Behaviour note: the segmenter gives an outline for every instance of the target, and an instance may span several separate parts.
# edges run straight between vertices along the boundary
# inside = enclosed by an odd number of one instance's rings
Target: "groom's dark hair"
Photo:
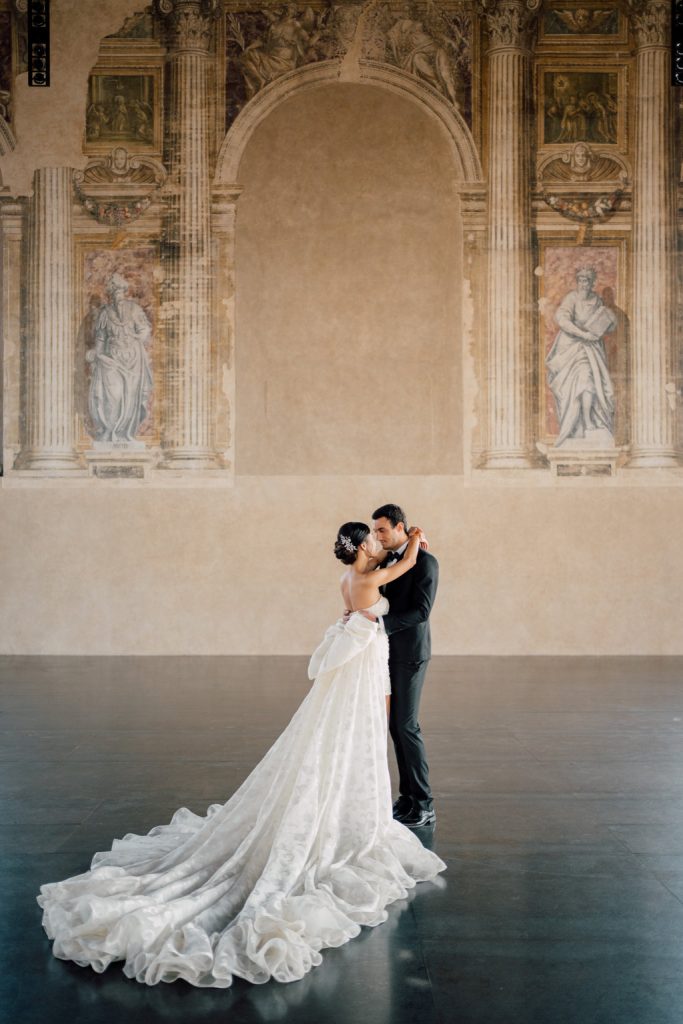
[[[403,523],[404,528],[407,533],[408,529],[408,524],[406,515],[402,508],[395,504],[386,504],[376,509],[372,515],[372,519],[386,518],[390,520],[392,527],[396,527],[399,522]]]

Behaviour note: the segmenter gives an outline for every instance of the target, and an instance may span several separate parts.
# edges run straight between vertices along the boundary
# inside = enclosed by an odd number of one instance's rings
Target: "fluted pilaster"
[[[168,398],[164,429],[164,468],[214,468],[218,462],[213,443],[215,385],[212,358],[212,321],[211,228],[208,103],[209,50],[216,3],[197,0],[159,0],[159,10],[169,18],[170,131],[170,152],[171,176],[176,189],[170,212],[175,254],[171,268],[175,314],[171,327],[167,371]]]
[[[674,285],[676,238],[674,196],[676,185],[674,158],[669,39],[670,6],[667,0],[640,0],[631,3],[633,25],[636,37],[636,147],[633,198],[632,358],[631,363],[632,390],[631,465],[650,467],[675,465],[675,412],[667,399],[667,386],[673,395],[674,367]]]
[[[237,205],[242,189],[239,185],[224,183],[214,188],[212,210],[212,235],[218,295],[214,297],[215,336],[219,355],[219,375],[221,382],[221,394],[224,400],[219,406],[217,420],[217,443],[229,471],[234,472],[235,458],[234,441],[235,381],[235,240]]]
[[[75,446],[76,429],[74,403],[74,318],[73,299],[72,168],[49,167],[36,170],[30,218],[30,276],[27,345],[26,399],[24,413],[24,440],[16,468],[49,471],[53,473],[71,472],[80,468]]]
[[[487,0],[481,6],[489,28],[488,198],[488,436],[485,463],[490,468],[523,467],[531,465],[530,411],[531,307],[532,258],[530,233],[528,112],[529,64],[529,30],[540,0],[512,0],[500,3]]]

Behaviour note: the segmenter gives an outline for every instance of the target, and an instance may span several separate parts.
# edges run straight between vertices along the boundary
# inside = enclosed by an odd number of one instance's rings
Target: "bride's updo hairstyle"
[[[340,527],[334,547],[334,555],[348,566],[355,562],[359,546],[364,542],[370,533],[370,529],[366,524],[359,522],[347,522]]]

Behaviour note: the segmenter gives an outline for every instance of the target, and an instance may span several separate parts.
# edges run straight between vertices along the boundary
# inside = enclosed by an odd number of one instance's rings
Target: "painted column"
[[[175,254],[171,271],[175,314],[171,328],[167,368],[168,397],[164,427],[162,469],[214,469],[220,465],[214,444],[215,386],[212,352],[212,284],[211,267],[209,129],[209,52],[218,0],[158,0],[158,9],[168,18],[169,40],[170,108],[167,115],[170,128],[169,147],[170,177],[176,187],[171,212]]]
[[[670,0],[630,0],[632,22],[636,39],[636,115],[635,168],[633,192],[633,250],[631,359],[632,403],[631,454],[630,467],[659,467],[676,465],[675,442],[675,409],[666,394],[674,395],[674,282],[676,246],[675,199],[677,175],[675,170],[669,50]]]
[[[30,220],[30,272],[26,373],[26,399],[24,413],[23,446],[16,463],[18,469],[43,471],[58,475],[79,470],[81,466],[75,449],[76,431],[74,388],[75,331],[73,297],[72,169],[67,167],[46,167],[35,171]]]
[[[216,422],[218,450],[227,470],[234,476],[235,457],[234,442],[235,380],[235,237],[237,204],[243,188],[236,184],[222,184],[214,187],[212,207],[212,237],[218,296],[214,296],[214,319],[218,366],[217,370],[219,384]]]
[[[529,185],[530,178],[528,89],[529,85],[529,30],[541,0],[481,0],[480,9],[486,18],[489,34],[488,63],[488,350],[488,430],[484,465],[489,468],[523,468],[533,464],[531,453],[530,407],[532,320],[532,263]]]

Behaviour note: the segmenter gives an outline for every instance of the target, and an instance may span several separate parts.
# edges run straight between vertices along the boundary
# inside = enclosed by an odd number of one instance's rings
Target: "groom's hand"
[[[429,542],[421,528],[417,527],[412,527],[408,532],[410,537],[411,530],[419,530],[423,535],[422,539],[419,544],[420,549],[427,551],[429,550]]]
[[[349,609],[345,609],[343,615],[343,619],[344,623],[347,623],[352,613],[353,612]]]

